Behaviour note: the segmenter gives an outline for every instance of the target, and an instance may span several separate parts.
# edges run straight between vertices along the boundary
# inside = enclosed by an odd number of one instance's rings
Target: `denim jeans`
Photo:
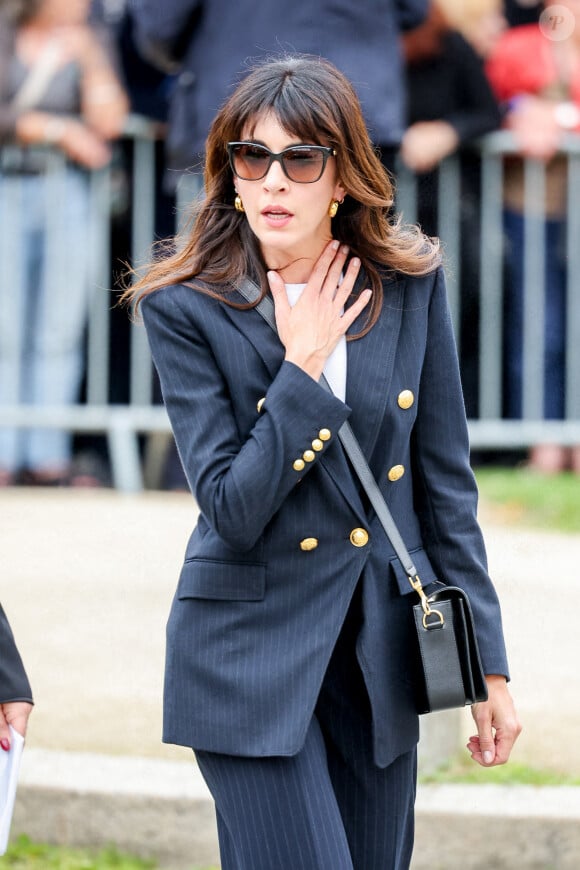
[[[57,174],[0,175],[0,405],[64,406],[76,402],[83,371],[83,338],[90,296],[88,276],[89,242],[89,191],[87,174],[78,169],[68,168]],[[67,466],[71,456],[71,434],[57,429],[14,430],[3,428],[0,432],[0,468],[13,473],[22,467],[32,470]]]
[[[565,405],[566,304],[566,273],[564,249],[565,241],[565,222],[548,219],[545,223],[545,259],[544,336],[544,418],[549,419],[560,419],[564,417]],[[522,413],[523,355],[524,269],[524,220],[522,215],[509,211],[504,211],[504,229],[507,245],[506,263],[508,272],[505,293],[504,318],[504,411],[507,418],[520,418]]]

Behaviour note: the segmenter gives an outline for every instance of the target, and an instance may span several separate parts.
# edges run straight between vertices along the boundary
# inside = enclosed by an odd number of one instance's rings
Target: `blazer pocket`
[[[436,576],[427,554],[423,548],[408,551],[412,560],[422,584],[424,587],[440,579]],[[395,557],[390,560],[390,568],[397,582],[397,585],[401,594],[406,594],[414,592],[413,591],[406,573],[398,558]]]
[[[179,599],[197,598],[206,599],[238,601],[263,601],[265,590],[266,565],[262,563],[244,563],[198,558],[185,561],[181,572],[177,594]]]

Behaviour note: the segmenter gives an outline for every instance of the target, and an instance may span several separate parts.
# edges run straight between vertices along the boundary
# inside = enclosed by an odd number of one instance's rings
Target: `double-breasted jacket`
[[[346,402],[337,398],[284,357],[283,344],[255,309],[239,310],[183,284],[166,287],[143,298],[143,316],[180,456],[200,512],[187,548],[167,627],[164,717],[164,740],[210,751],[254,756],[295,754],[302,745],[332,651],[357,583],[361,585],[363,619],[356,652],[372,700],[375,761],[383,767],[418,741],[407,633],[411,587],[379,522],[364,501],[337,435],[342,422],[349,419],[425,585],[438,580],[463,587],[470,595],[486,673],[508,674],[499,604],[487,571],[485,549],[476,517],[477,491],[469,463],[467,430],[457,359],[442,270],[420,277],[399,277],[384,281],[384,301],[378,321],[365,336],[347,343]],[[364,312],[350,330],[361,331]],[[245,302],[233,289],[231,300]]]

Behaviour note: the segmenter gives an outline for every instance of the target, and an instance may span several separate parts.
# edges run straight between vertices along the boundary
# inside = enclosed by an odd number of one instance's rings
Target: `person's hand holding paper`
[[[9,727],[10,725],[20,736],[24,737],[26,733],[28,719],[32,709],[32,704],[22,701],[14,701],[0,704],[0,746],[5,752],[10,749],[11,741]]]

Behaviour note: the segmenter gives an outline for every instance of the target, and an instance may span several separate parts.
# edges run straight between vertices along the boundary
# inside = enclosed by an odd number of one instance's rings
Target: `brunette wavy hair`
[[[306,143],[330,146],[336,150],[337,175],[348,194],[332,223],[333,237],[349,246],[351,255],[359,257],[373,295],[368,321],[360,335],[366,333],[377,319],[382,305],[382,279],[388,274],[423,275],[434,269],[440,262],[439,242],[424,236],[417,227],[404,225],[392,215],[393,185],[370,141],[358,99],[350,82],[329,61],[304,55],[278,58],[261,63],[245,77],[219,111],[210,129],[206,144],[205,175],[205,198],[195,206],[188,231],[161,249],[164,254],[139,273],[133,273],[134,285],[125,292],[123,300],[139,302],[143,296],[169,284],[183,283],[235,307],[247,308],[230,298],[234,284],[245,276],[251,276],[261,288],[262,296],[268,293],[267,270],[258,241],[243,214],[236,211],[233,204],[235,193],[226,147],[228,142],[238,140],[265,114],[273,114],[284,130]]]
[[[0,0],[0,14],[11,24],[18,27],[28,22],[28,20],[34,17],[40,9],[42,5],[42,0]]]

